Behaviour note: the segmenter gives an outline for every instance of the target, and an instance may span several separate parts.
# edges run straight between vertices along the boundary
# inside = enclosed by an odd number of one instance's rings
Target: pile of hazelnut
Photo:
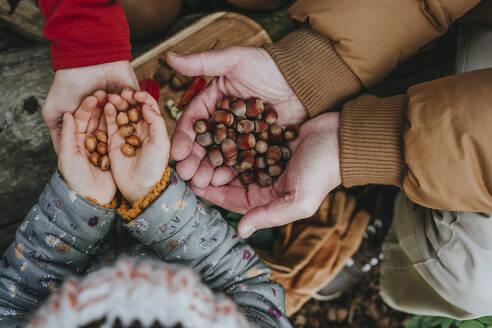
[[[96,130],[93,135],[87,136],[85,140],[85,147],[90,153],[89,157],[89,161],[94,165],[99,167],[103,171],[108,170],[110,166],[110,162],[109,158],[107,154],[107,149],[108,137],[105,131],[101,130]]]
[[[153,79],[158,82],[161,88],[168,84],[175,90],[180,90],[186,87],[192,82],[193,78],[181,74],[173,70],[167,63],[165,54],[158,59],[159,63],[159,67],[153,76]]]
[[[140,120],[140,112],[137,107],[132,107],[126,112],[119,112],[116,120],[119,127],[119,135],[125,139],[126,143],[121,146],[121,151],[125,156],[130,157],[135,156],[136,152],[136,148],[141,147],[141,140],[135,135],[136,127],[134,124],[138,123]]]
[[[273,180],[281,174],[292,153],[285,143],[294,140],[297,136],[297,130],[293,127],[282,128],[274,125],[279,115],[273,108],[265,104],[259,99],[254,98],[246,100],[238,98],[223,97],[217,104],[217,109],[209,120],[203,119],[195,122],[194,128],[197,133],[196,142],[206,148],[210,162],[215,168],[224,165],[234,168],[239,174],[240,181],[246,185],[256,182],[263,187],[267,187],[273,185]]]
[[[128,157],[133,157],[136,153],[136,148],[141,147],[141,140],[135,135],[136,128],[135,124],[140,121],[140,112],[138,108],[133,107],[125,112],[119,112],[117,116],[117,124],[119,127],[119,135],[124,138],[126,142],[121,146],[121,150],[124,155]],[[85,140],[85,146],[89,153],[89,159],[92,164],[98,167],[103,171],[110,169],[110,161],[107,154],[108,146],[107,148],[108,138],[107,133],[102,130],[96,130],[93,135],[88,135]]]

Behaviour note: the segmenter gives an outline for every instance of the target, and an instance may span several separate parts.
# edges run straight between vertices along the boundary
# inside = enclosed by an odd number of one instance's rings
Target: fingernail
[[[182,55],[172,51],[170,51],[166,52],[170,55],[177,57],[182,57]]]
[[[247,238],[251,236],[255,230],[253,226],[249,225],[248,225],[241,229],[240,234],[243,239]]]

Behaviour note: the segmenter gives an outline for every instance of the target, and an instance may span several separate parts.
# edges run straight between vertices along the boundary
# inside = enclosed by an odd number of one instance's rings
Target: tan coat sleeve
[[[309,21],[312,28],[329,38],[334,44],[334,48],[338,54],[359,78],[364,86],[369,87],[374,85],[396,67],[398,63],[406,59],[439,36],[445,33],[451,24],[480,2],[480,0],[373,0],[369,1],[351,0],[299,0],[288,12],[292,18],[301,21]]]
[[[370,183],[396,185],[402,188],[412,201],[429,208],[478,212],[492,212],[492,68],[447,77],[411,87],[405,95],[385,98],[363,95],[347,103],[342,111],[339,134],[342,181],[346,187]]]

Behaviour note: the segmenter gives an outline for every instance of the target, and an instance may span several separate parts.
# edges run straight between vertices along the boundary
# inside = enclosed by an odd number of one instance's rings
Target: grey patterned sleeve
[[[173,170],[168,188],[137,218],[125,225],[130,233],[143,244],[149,247],[163,260],[167,262],[183,264],[192,267],[209,287],[226,292],[243,309],[248,320],[258,327],[291,327],[288,321],[284,316],[284,292],[282,287],[269,279],[270,271],[260,260],[251,247],[241,239],[233,228],[229,226],[218,211],[207,206],[197,199],[193,193]]]
[[[64,278],[84,270],[100,242],[108,232],[115,217],[117,211],[100,207],[80,197],[69,188],[57,172],[52,177],[39,199],[39,203],[31,209],[16,233],[15,240],[3,255],[0,268],[0,327],[23,327],[30,313],[35,310],[44,299],[61,284]]]

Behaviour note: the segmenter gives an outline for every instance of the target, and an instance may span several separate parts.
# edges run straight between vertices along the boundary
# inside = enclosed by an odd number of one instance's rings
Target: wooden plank
[[[257,23],[253,20],[247,17],[236,13],[226,12],[219,12],[207,16],[194,23],[132,61],[132,65],[139,81],[148,78],[152,78],[159,66],[158,59],[170,50],[183,54],[195,53],[212,49],[219,49],[235,45],[250,46],[259,46],[264,43],[272,41],[264,29]],[[170,136],[174,131],[176,123],[165,108],[166,103],[170,98],[178,102],[183,91],[176,91],[165,85],[160,91],[159,107],[165,119],[168,132]],[[206,77],[209,82],[214,77]]]
[[[0,19],[6,22],[14,29],[29,38],[42,42],[46,42],[42,33],[44,22],[42,15],[35,1],[31,0],[24,0],[19,3],[14,13],[10,16],[10,7],[7,1],[3,0],[0,0]]]

